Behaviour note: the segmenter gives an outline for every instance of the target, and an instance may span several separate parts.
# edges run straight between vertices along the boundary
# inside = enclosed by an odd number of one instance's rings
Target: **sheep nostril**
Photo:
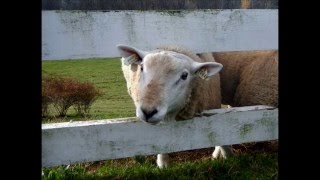
[[[149,118],[150,119],[152,117],[158,112],[157,109],[149,110],[147,110],[143,108],[141,108],[141,110],[143,113],[146,119],[147,122]]]

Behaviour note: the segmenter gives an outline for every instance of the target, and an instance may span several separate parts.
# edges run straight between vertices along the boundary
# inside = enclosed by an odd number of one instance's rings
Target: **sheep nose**
[[[145,117],[147,122],[148,122],[148,118],[149,119],[155,114],[158,112],[157,109],[147,110],[143,108],[141,108],[141,110],[143,113]]]

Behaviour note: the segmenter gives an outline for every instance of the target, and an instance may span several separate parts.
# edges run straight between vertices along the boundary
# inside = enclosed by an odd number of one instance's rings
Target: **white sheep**
[[[177,46],[165,46],[149,52],[140,50],[126,45],[117,45],[122,57],[122,68],[127,84],[128,92],[134,102],[136,109],[136,116],[147,123],[154,125],[160,122],[164,122],[172,120],[183,120],[193,118],[196,114],[209,109],[217,109],[221,108],[221,97],[219,72],[223,66],[215,61],[211,53],[204,53],[198,56],[185,48]],[[231,150],[227,147],[216,147],[212,157],[216,158],[220,154],[225,158]],[[168,165],[168,154],[158,154],[157,159],[157,165],[162,168]]]

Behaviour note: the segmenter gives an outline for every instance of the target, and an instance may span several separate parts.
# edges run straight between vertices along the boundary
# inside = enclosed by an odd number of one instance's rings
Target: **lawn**
[[[133,102],[127,92],[124,76],[121,71],[121,64],[119,58],[101,58],[97,59],[69,60],[42,61],[42,75],[56,75],[75,78],[81,81],[89,81],[95,84],[104,94],[93,104],[88,117],[82,117],[76,116],[75,110],[72,107],[68,109],[67,117],[51,117],[43,118],[43,123],[57,122],[61,122],[73,120],[105,119],[127,117],[135,116],[135,110]],[[51,106],[50,113],[55,114],[54,110]]]
[[[263,148],[257,151],[256,150],[260,145],[250,149],[242,145],[233,145],[233,149],[236,154],[235,156],[227,159],[210,160],[211,154],[214,148],[173,153],[171,160],[172,162],[169,168],[161,169],[157,168],[155,161],[155,155],[120,159],[78,164],[67,166],[59,166],[51,168],[44,168],[42,179],[277,179],[278,174],[277,153],[277,143],[272,143],[273,150],[267,151]],[[42,61],[42,75],[59,75],[65,77],[72,77],[82,81],[89,81],[94,83],[104,94],[92,106],[91,111],[91,115],[87,117],[82,117],[76,116],[73,108],[70,108],[66,117],[51,117],[43,118],[43,123],[47,123],[68,121],[72,120],[76,121],[81,120],[118,118],[135,116],[135,110],[133,102],[127,92],[125,80],[121,71],[121,66],[119,58],[95,58],[97,59],[74,60],[64,60]],[[262,143],[263,147],[271,145],[267,143]],[[50,107],[50,111],[54,114],[54,109]]]
[[[250,179],[277,179],[278,174],[277,167],[277,154],[272,154],[261,153],[254,155],[248,154],[244,154],[226,159],[227,160],[222,159],[212,160],[208,159],[184,162],[185,163],[173,163],[169,168],[159,169],[154,162],[147,159],[140,158],[139,161],[137,158],[130,161],[123,161],[124,164],[113,163],[112,160],[106,161],[100,168],[93,172],[89,171],[88,165],[59,166],[52,169],[45,169],[43,179],[120,179],[160,179],[158,180],[167,179],[241,179],[245,180]]]

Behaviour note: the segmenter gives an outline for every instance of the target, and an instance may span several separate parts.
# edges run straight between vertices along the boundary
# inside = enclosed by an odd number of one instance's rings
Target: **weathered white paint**
[[[46,124],[42,125],[42,163],[43,167],[84,162],[130,157],[137,155],[145,155],[174,152],[195,149],[226,145],[260,141],[273,140],[278,138],[278,109],[265,106],[253,106],[251,107],[232,108],[225,110],[214,110],[206,111],[202,117],[196,117],[190,120],[169,123],[156,125],[150,125],[140,121],[135,118],[127,118],[111,120],[86,121],[65,123]]]
[[[178,44],[183,45],[193,50],[198,53],[205,52],[233,51],[278,49],[278,9],[239,9],[235,10],[225,9],[223,10],[199,10],[181,11],[177,13],[168,11],[59,11],[42,11],[42,60],[76,59],[98,57],[119,57],[116,44],[127,44],[145,50],[151,50],[159,45],[168,44]]]

